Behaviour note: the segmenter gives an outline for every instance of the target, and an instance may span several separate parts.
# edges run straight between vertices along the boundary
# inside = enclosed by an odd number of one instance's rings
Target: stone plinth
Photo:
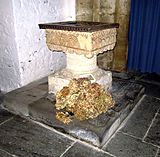
[[[54,94],[48,94],[48,88],[47,90],[48,84],[46,79],[40,80],[24,87],[15,90],[8,93],[4,96],[3,106],[14,113],[25,116],[48,125],[54,128],[58,131],[71,135],[77,138],[90,143],[99,147],[101,147],[107,142],[123,121],[129,114],[143,94],[144,88],[140,84],[136,84],[134,80],[130,80],[129,78],[125,78],[126,80],[119,79],[119,76],[116,75],[116,78],[113,77],[113,84],[111,92],[116,103],[113,107],[103,114],[94,119],[89,119],[84,121],[80,121],[74,118],[73,121],[67,125],[63,123],[56,119],[56,112]]]
[[[66,53],[67,59],[67,65],[65,69],[49,76],[49,92],[55,93],[63,88],[63,86],[68,85],[69,81],[74,78],[84,77],[88,77],[93,82],[99,83],[104,86],[106,90],[111,89],[112,80],[112,76],[111,72],[107,72],[102,70],[97,67],[97,54],[102,53],[105,51],[113,49],[115,45],[116,41],[116,29],[118,26],[118,24],[113,24],[94,22],[62,22],[58,23],[41,24],[39,25],[41,29],[46,29],[46,40],[48,48],[52,51],[62,51]]]
[[[141,85],[133,83],[128,82],[130,81],[125,81],[113,80],[113,85],[112,89],[113,97],[116,103],[114,107],[108,110],[106,113],[102,114],[95,118],[82,121],[78,121],[75,117],[72,122],[67,125],[63,123],[56,119],[56,114],[55,101],[52,94],[51,96],[50,94],[46,97],[42,98],[37,101],[36,101],[29,105],[29,107],[30,117],[37,121],[41,122],[50,126],[61,132],[65,133],[94,145],[101,147],[108,141],[121,124],[126,117],[127,117],[138,101],[141,97],[144,89]]]
[[[106,90],[111,89],[112,81],[112,73],[109,71],[105,71],[99,68],[94,72],[81,74],[73,73],[69,70],[68,69],[64,69],[60,71],[50,75],[48,78],[49,89],[49,93],[55,93],[60,90],[63,88],[61,87],[67,86],[72,78],[76,78],[87,77],[92,81],[90,82],[96,82],[104,86]]]

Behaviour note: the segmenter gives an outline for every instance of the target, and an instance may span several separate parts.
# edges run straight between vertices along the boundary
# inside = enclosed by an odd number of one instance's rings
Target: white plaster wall
[[[44,30],[40,30],[38,26],[39,23],[53,22],[62,21],[75,20],[75,0],[0,0],[0,63],[0,89],[5,92],[7,92],[14,89],[27,84],[42,77],[46,76],[50,73],[55,71],[65,66],[66,62],[65,56],[63,53],[59,53],[49,51],[46,45],[45,32]]]
[[[9,91],[13,89],[18,88],[21,84],[20,78],[19,63],[18,54],[17,52],[15,39],[14,22],[13,14],[12,1],[10,0],[0,0],[0,89],[3,91]]]
[[[48,50],[45,39],[45,31],[39,29],[38,24],[40,23],[53,22],[60,21],[75,20],[75,0],[13,0],[13,7],[15,22],[15,30],[17,47],[19,59],[20,72],[21,82],[22,85],[28,84],[30,82],[40,78],[65,66],[66,63],[65,59],[65,55],[62,53],[54,53]]]

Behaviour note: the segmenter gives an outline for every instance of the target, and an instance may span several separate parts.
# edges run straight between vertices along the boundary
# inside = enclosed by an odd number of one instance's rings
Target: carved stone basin
[[[46,29],[46,40],[48,48],[52,51],[62,51],[66,53],[67,59],[67,65],[65,69],[49,76],[49,92],[55,93],[63,88],[63,86],[66,86],[72,78],[86,77],[90,78],[92,82],[96,82],[101,84],[105,86],[106,90],[111,88],[112,80],[112,76],[111,72],[107,71],[103,71],[103,70],[97,67],[97,54],[102,53],[105,51],[113,49],[115,45],[116,41],[116,28],[118,28],[119,24],[115,23],[110,24],[106,23],[95,22],[77,21],[70,22],[63,22],[55,23],[39,24],[40,29]]]
[[[118,24],[112,24],[96,22],[88,22],[82,21],[84,22],[80,22],[76,21],[78,22],[63,22],[57,23],[41,24],[39,25],[41,29],[46,29],[46,34],[47,44],[50,50],[54,51],[56,50],[60,50],[66,53],[71,53],[82,54],[89,58],[96,54],[103,53],[103,52],[114,48],[116,41],[116,29],[118,26]]]

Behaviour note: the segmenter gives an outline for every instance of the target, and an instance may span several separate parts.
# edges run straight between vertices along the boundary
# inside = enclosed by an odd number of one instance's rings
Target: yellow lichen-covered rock
[[[73,116],[80,120],[84,120],[92,118],[96,118],[99,115],[106,112],[108,109],[112,107],[114,103],[111,94],[105,91],[103,87],[97,83],[91,83],[91,81],[87,78],[81,78],[77,79],[72,79],[69,84],[68,87],[64,87],[61,91],[57,92],[56,97],[56,109],[59,110],[63,110],[67,112],[57,112],[57,119],[58,119],[63,122],[68,124],[71,120],[70,118]],[[68,114],[70,113],[71,115]]]

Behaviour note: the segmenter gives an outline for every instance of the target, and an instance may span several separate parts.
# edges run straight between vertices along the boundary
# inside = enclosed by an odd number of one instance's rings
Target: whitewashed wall
[[[15,51],[13,55],[13,48],[7,50],[14,56],[8,56],[6,60],[9,62],[11,58],[15,64],[16,63],[15,67],[11,69],[13,70],[17,69],[15,76],[10,76],[11,80],[6,80],[7,76],[8,69],[0,71],[0,75],[4,72],[4,80],[0,84],[1,90],[8,91],[13,89],[27,84],[31,82],[47,75],[50,73],[55,71],[65,66],[65,55],[62,53],[57,53],[49,51],[46,45],[45,38],[45,31],[39,29],[38,24],[41,23],[61,21],[75,20],[75,0],[2,0],[0,0],[0,8],[2,1],[5,3],[5,7],[8,9],[8,3],[10,4],[10,8],[8,12],[11,16],[7,24],[10,29],[8,30],[12,32],[12,45],[14,45]],[[4,84],[8,84],[10,81],[13,82],[13,86],[8,85],[8,87]],[[0,61],[0,65],[6,66],[6,63],[1,63],[4,61]],[[4,53],[5,49],[0,49],[0,53]],[[2,43],[1,45],[7,44],[8,40]],[[12,27],[10,23],[12,18]],[[6,13],[3,13],[5,17]],[[7,34],[11,34],[8,31]],[[1,81],[1,75],[0,78]]]
[[[19,61],[17,50],[16,48],[15,37],[14,21],[13,12],[12,1],[10,0],[0,0],[0,89],[4,91],[9,91],[20,86],[21,82],[20,80]]]

